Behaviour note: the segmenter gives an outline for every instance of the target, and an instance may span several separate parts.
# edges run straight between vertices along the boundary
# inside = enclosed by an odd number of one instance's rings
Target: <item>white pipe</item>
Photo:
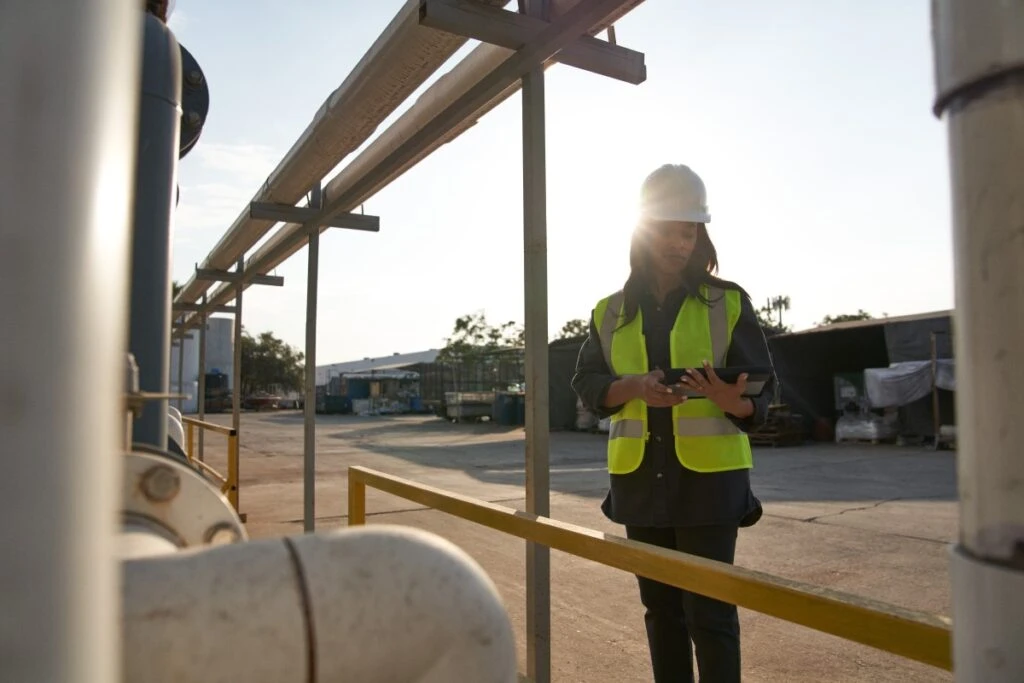
[[[118,598],[114,537],[119,485],[117,454],[123,445],[128,262],[141,52],[142,4],[117,0],[82,0],[60,3],[31,0],[0,1],[0,275],[0,291],[7,293],[0,333],[0,436],[3,454],[0,501],[0,681],[111,681],[119,679],[117,622]]]
[[[158,533],[153,528],[129,525],[117,535],[117,557],[124,560],[170,554],[180,550],[174,541]]]
[[[339,212],[353,210],[441,146],[451,141],[473,126],[477,120],[520,89],[521,83],[517,81],[470,117],[452,124],[448,132],[408,164],[391,174],[376,176],[377,168],[390,153],[440,113],[448,105],[501,65],[513,51],[495,45],[481,44],[423,93],[411,107],[329,182],[324,191],[324,204],[335,202],[340,196],[345,199],[337,208]],[[267,258],[284,242],[294,238],[295,233],[304,229],[301,225],[289,223],[283,226],[247,260],[247,269],[257,265],[259,273],[267,273],[302,248],[304,242],[299,243],[274,258]],[[606,28],[640,4],[644,0],[624,0],[618,10],[593,27],[589,34],[595,34]],[[234,290],[230,285],[220,285],[209,298],[213,305],[225,304],[233,298]],[[551,15],[556,19],[577,4],[581,0],[551,0]],[[347,191],[368,176],[377,177],[377,181],[371,189],[354,196],[348,196]],[[545,70],[556,62],[549,59],[544,65]],[[195,319],[195,313],[188,320]]]
[[[363,683],[515,683],[516,653],[512,628],[494,585],[477,564],[456,546],[432,534],[403,527],[377,526],[226,546],[213,549],[124,562],[124,681],[149,683],[243,681],[250,683],[358,682]]]
[[[338,88],[326,100],[305,130],[252,199],[293,205],[349,154],[365,142],[382,122],[466,42],[465,38],[422,26],[419,22],[419,0],[407,0],[390,23]],[[252,220],[247,205],[203,262],[202,267],[227,270],[273,227],[273,222]],[[192,276],[174,301],[188,303],[197,302],[210,285]],[[500,7],[510,0],[482,0],[485,4]]]
[[[1021,446],[1024,441],[1024,316],[1024,161],[1024,3],[969,0],[934,0],[933,12],[937,90],[936,113],[947,113],[951,165],[956,296],[955,338],[957,361],[958,477],[960,492],[960,537],[953,554],[954,669],[957,682],[999,683],[1024,681],[1024,462]]]

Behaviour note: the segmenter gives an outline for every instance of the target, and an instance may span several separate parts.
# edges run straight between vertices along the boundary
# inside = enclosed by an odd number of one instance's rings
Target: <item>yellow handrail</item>
[[[349,525],[366,524],[366,486],[395,495],[499,531],[622,570],[850,640],[946,670],[952,670],[950,619],[939,615],[908,610],[887,603],[803,583],[627,539],[463,496],[362,467],[349,467]]]
[[[237,513],[239,508],[239,443],[237,430],[230,427],[189,417],[182,417],[182,421],[186,428],[186,454],[190,462],[197,465],[206,472],[210,473],[221,482],[221,492],[227,495],[229,501]],[[228,473],[226,477],[222,475],[199,459],[195,458],[195,428],[198,428],[227,436],[228,443],[227,464]]]

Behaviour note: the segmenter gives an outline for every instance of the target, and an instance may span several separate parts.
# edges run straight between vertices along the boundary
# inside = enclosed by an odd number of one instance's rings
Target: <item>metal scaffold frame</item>
[[[409,0],[167,310],[136,310],[120,263],[143,269],[167,255],[167,217],[132,216],[132,208],[170,205],[169,176],[148,171],[175,169],[169,132],[178,137],[177,102],[149,87],[181,81],[176,54],[153,55],[174,46],[173,36],[149,16],[143,31],[139,6],[119,0],[81,0],[54,10],[50,3],[16,0],[0,5],[0,82],[13,85],[0,110],[0,165],[0,273],[11,296],[2,377],[8,412],[1,416],[7,467],[0,504],[0,539],[8,552],[0,571],[6,621],[0,625],[0,668],[9,680],[194,680],[243,674],[250,680],[277,680],[306,661],[305,680],[361,662],[372,672],[392,661],[386,649],[364,658],[348,631],[321,630],[328,645],[318,654],[308,638],[315,623],[337,624],[350,612],[351,586],[342,591],[330,568],[349,573],[379,554],[381,536],[312,537],[120,562],[116,540],[119,489],[115,454],[131,445],[122,418],[139,381],[125,380],[125,342],[147,353],[154,410],[137,424],[142,445],[165,447],[168,359],[171,339],[199,327],[202,412],[206,321],[211,312],[235,313],[234,425],[239,423],[242,295],[248,285],[282,285],[268,271],[308,244],[306,344],[305,529],[314,527],[316,295],[319,233],[328,227],[378,231],[379,219],[349,212],[514,92],[523,88],[524,287],[528,386],[526,496],[531,519],[485,502],[474,506],[490,524],[536,540],[527,546],[528,672],[533,683],[550,681],[549,545],[556,542],[599,560],[606,545],[629,549],[631,542],[548,520],[546,192],[543,70],[555,61],[635,84],[644,79],[643,55],[593,37],[640,2],[624,0],[522,0],[518,15],[496,0]],[[1023,421],[1024,331],[1020,262],[1024,261],[1024,3],[932,0],[938,114],[948,117],[956,265],[960,506],[961,534],[953,553],[954,670],[963,683],[1019,681],[1024,673],[1024,497]],[[391,532],[387,553],[415,558],[381,571],[381,586],[420,585],[428,599],[443,594],[440,585],[423,585],[458,564],[465,611],[438,622],[461,632],[447,634],[481,680],[497,659],[480,642],[506,644],[501,665],[513,665],[514,651],[494,587],[446,546],[407,531]],[[486,42],[324,187],[322,178],[465,42],[466,35]],[[250,646],[256,657],[218,658],[216,671],[166,645],[167,622],[152,615],[184,615],[187,638],[201,627],[218,629],[218,643]],[[474,508],[472,501],[363,470],[349,503],[353,521],[365,522],[365,489],[369,483],[452,510]],[[392,102],[376,101],[354,132],[345,128],[345,111],[365,83],[412,71]],[[741,576],[746,570],[718,568],[651,548],[646,561],[666,576],[684,563],[706,574]],[[928,647],[910,647],[944,664],[935,624],[915,622]],[[138,300],[161,301],[165,264],[157,264]],[[196,604],[244,610],[245,620],[210,619]],[[383,627],[402,620],[400,599],[387,610],[373,610]],[[496,629],[481,638],[481,595]],[[436,667],[435,651],[421,647],[415,666]],[[145,198],[132,197],[132,173],[150,184]],[[244,255],[281,220],[287,223],[250,257]],[[428,602],[429,612],[450,617],[451,601]],[[143,162],[138,150],[153,139],[165,144]],[[34,365],[41,356],[50,364],[41,385]],[[159,481],[153,479],[146,493],[161,506]],[[344,138],[321,150],[326,128]],[[631,556],[613,561],[637,571],[643,563]],[[157,660],[161,656],[190,668],[185,674]],[[248,570],[253,583],[223,579]],[[138,242],[132,223],[154,232]],[[150,80],[146,70],[156,65],[170,70]],[[766,594],[747,592],[746,601],[766,603]],[[764,577],[745,576],[746,585],[766,584]],[[294,206],[312,186],[307,207]],[[147,487],[126,477],[131,492]],[[117,585],[129,586],[122,606]]]
[[[378,232],[379,218],[350,212],[444,143],[452,139],[522,86],[524,287],[526,388],[526,500],[529,513],[549,515],[548,335],[544,69],[556,61],[635,85],[647,79],[643,54],[592,36],[641,3],[637,0],[523,0],[518,13],[500,8],[505,2],[465,2],[461,0],[419,0],[406,5],[390,26],[411,30],[402,16],[414,8],[419,27],[443,34],[453,46],[471,38],[483,41],[477,61],[487,67],[461,79],[466,84],[431,100],[430,92],[353,162],[323,187],[321,182],[314,182],[306,208],[255,198],[218,245],[232,244],[238,259],[233,274],[197,266],[195,281],[210,277],[224,282],[212,294],[188,282],[175,302],[175,311],[184,313],[180,328],[205,327],[206,314],[234,298],[235,347],[233,427],[240,428],[240,366],[242,295],[248,284],[280,284],[266,274],[304,246],[308,247],[305,348],[304,491],[304,530],[315,531],[315,382],[319,233],[330,226]],[[536,683],[550,681],[550,558],[547,546],[527,542],[527,586],[528,676]],[[247,221],[285,223],[257,252],[245,259],[246,244],[234,236],[238,225]],[[394,143],[389,135],[395,128],[404,131]],[[205,263],[217,263],[218,255],[212,252]],[[283,179],[280,165],[272,179]],[[295,157],[295,147],[281,164]],[[411,130],[403,128],[405,120],[414,124]],[[307,130],[297,147],[312,134]],[[262,235],[253,232],[251,245]],[[475,52],[463,63],[474,63]]]

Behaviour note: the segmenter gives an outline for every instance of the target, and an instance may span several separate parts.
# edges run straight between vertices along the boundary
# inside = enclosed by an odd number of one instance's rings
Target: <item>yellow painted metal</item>
[[[190,422],[186,422],[183,417],[183,422],[185,423],[186,431],[186,455],[190,462],[194,460],[195,455],[194,447],[195,425]]]
[[[227,436],[235,435],[236,431],[233,427],[205,421],[183,415],[182,420],[183,424],[192,425],[200,428]]]
[[[230,502],[237,512],[239,509],[239,439],[236,431],[232,429],[228,437],[228,455],[227,496]]]
[[[239,509],[239,441],[237,430],[232,427],[183,416],[182,421],[187,430],[187,443],[186,454],[191,464],[198,466],[205,472],[217,479],[220,483],[220,491],[226,495],[237,513]],[[218,433],[227,436],[228,447],[227,458],[227,477],[222,475],[204,462],[194,459],[194,436],[196,428]]]
[[[362,467],[349,468],[349,525],[365,524],[365,491],[368,486],[482,525],[568,553],[869,646],[946,670],[951,670],[951,620],[943,616],[904,609],[894,605],[645,544],[449,492]]]
[[[348,486],[348,522],[350,526],[365,524],[365,512],[366,486],[362,480],[363,472],[355,468],[350,468]]]

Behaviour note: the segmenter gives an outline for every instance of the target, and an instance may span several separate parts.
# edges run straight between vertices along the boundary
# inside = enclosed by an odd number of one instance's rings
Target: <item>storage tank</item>
[[[218,371],[231,377],[233,368],[233,337],[234,319],[227,317],[211,317],[208,321],[208,326],[206,344],[206,371],[210,373]]]

